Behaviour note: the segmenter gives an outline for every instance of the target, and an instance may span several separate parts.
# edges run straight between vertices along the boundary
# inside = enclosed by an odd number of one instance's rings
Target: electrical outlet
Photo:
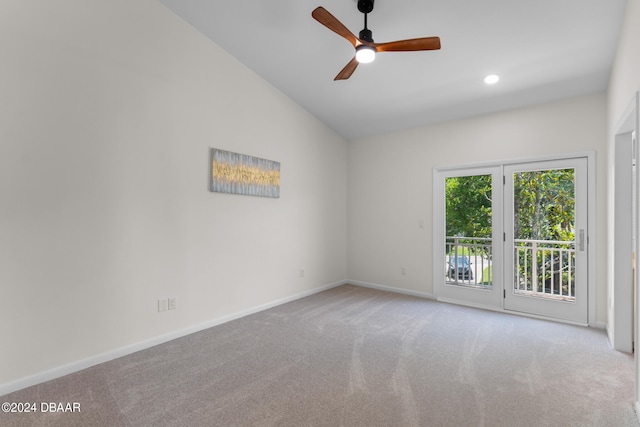
[[[174,297],[172,297],[168,299],[168,310],[172,310],[176,309],[176,298]]]
[[[304,278],[305,276],[305,271],[304,269],[300,269],[299,276],[300,274],[300,278]]]
[[[166,299],[159,299],[158,302],[158,312],[163,312],[168,310],[168,300]]]
[[[402,267],[401,270],[401,275],[406,276],[406,267]]]

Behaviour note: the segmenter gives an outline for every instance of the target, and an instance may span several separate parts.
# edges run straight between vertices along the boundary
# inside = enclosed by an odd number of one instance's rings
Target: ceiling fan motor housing
[[[374,0],[358,0],[357,7],[358,5],[358,10],[363,13],[369,13],[373,10],[374,6]]]
[[[359,32],[359,39],[369,42],[373,42],[372,33],[372,31],[368,29],[365,28]]]

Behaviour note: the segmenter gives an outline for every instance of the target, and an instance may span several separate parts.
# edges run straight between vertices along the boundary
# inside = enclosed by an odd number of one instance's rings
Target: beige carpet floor
[[[604,331],[451,305],[402,295],[345,285],[78,372],[0,398],[4,402],[79,402],[81,413],[0,414],[0,425],[7,426],[609,426],[638,426],[633,407],[633,356],[611,350]]]

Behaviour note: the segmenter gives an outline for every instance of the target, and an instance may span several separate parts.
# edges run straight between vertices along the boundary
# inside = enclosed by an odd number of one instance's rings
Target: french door
[[[502,239],[502,205],[503,191],[501,166],[490,166],[435,172],[434,205],[435,236],[434,257],[434,282],[438,300],[495,309],[501,308],[503,296],[502,273],[503,246]]]
[[[514,311],[584,324],[588,324],[587,211],[587,157],[545,161],[434,171],[434,290],[439,300],[495,309]]]
[[[587,162],[586,157],[560,160],[510,165],[504,166],[505,186],[504,196],[505,220],[505,281],[504,304],[505,309],[586,324],[588,320],[587,253]]]

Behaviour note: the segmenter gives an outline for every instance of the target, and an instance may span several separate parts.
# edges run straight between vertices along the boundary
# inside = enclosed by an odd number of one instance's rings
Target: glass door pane
[[[492,251],[492,175],[476,175],[474,176],[465,176],[447,177],[445,184],[446,209],[445,268],[446,274],[445,283],[449,285],[480,287],[493,287]]]
[[[575,189],[574,181],[575,169],[570,168],[517,172],[513,173],[514,187],[514,293],[539,298],[555,299],[573,303],[575,299]]]

